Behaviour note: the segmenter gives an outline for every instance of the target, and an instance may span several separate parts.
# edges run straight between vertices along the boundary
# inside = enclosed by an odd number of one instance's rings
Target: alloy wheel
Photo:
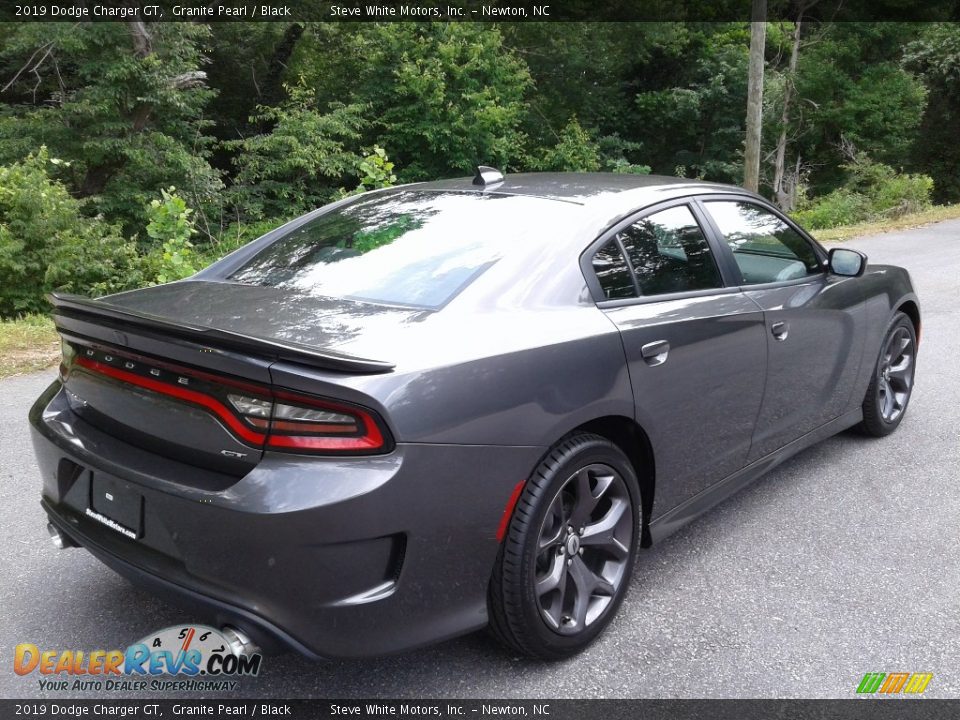
[[[887,340],[879,363],[877,387],[878,398],[877,402],[882,417],[886,423],[895,422],[903,412],[909,399],[913,381],[914,362],[915,354],[913,341],[906,327],[898,327],[891,334]]]
[[[541,527],[536,552],[535,594],[541,616],[550,628],[563,635],[575,635],[599,619],[617,595],[627,573],[634,530],[630,496],[623,477],[609,465],[592,464],[578,470],[566,480],[552,500]]]

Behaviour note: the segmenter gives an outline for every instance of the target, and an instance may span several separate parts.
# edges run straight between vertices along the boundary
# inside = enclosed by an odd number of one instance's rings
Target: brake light
[[[83,349],[68,359],[86,370],[165,395],[200,407],[213,414],[237,437],[248,444],[292,452],[329,453],[374,453],[388,450],[388,442],[379,422],[371,412],[363,408],[292,392],[240,382],[207,373],[139,357],[131,357],[112,351]]]
[[[256,428],[267,430],[266,446],[285,449],[344,451],[354,450],[371,451],[384,447],[384,438],[374,418],[361,408],[347,407],[312,397],[276,391],[271,400],[231,393],[227,396],[230,403],[246,422]]]

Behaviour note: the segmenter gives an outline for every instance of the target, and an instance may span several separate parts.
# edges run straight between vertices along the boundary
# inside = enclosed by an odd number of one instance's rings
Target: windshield
[[[228,278],[241,283],[293,289],[310,294],[372,302],[432,308],[441,307],[503,256],[528,230],[543,224],[556,202],[532,197],[474,193],[434,192],[413,189],[377,194],[326,213],[294,229],[262,250]]]

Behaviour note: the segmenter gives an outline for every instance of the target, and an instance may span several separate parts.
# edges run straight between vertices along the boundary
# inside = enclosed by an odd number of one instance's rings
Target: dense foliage
[[[511,170],[569,170],[668,174],[737,183],[742,180],[749,31],[747,23],[555,23],[225,24],[133,23],[0,24],[0,317],[43,308],[42,293],[54,288],[99,293],[187,276],[204,263],[290,218],[348,193],[422,179],[469,174],[480,162]],[[816,228],[893,215],[960,198],[960,25],[930,23],[828,23],[769,23],[766,52],[762,191]]]
[[[872,161],[863,153],[857,153],[848,163],[841,166],[848,176],[843,186],[813,200],[802,198],[799,210],[793,214],[795,219],[803,225],[814,228],[830,228],[860,222],[900,216],[929,208],[933,182],[929,176],[920,174],[898,173],[890,166]]]
[[[0,167],[0,306],[6,315],[44,310],[43,294],[51,290],[109,292],[125,289],[142,281],[136,248],[121,236],[119,227],[98,217],[86,217],[80,213],[80,201],[72,197],[63,185],[50,177],[50,171],[65,166],[65,161],[50,157],[43,146],[35,155],[29,155],[24,161]]]

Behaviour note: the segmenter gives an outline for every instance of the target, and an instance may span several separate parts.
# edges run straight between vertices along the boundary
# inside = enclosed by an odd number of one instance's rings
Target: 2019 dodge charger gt
[[[283,645],[314,657],[368,656],[411,648],[488,626],[513,650],[543,658],[560,658],[581,650],[609,624],[627,589],[639,547],[648,547],[804,447],[854,425],[877,437],[897,429],[910,400],[920,328],[919,303],[905,269],[871,264],[856,250],[823,247],[760,197],[735,187],[664,177],[603,174],[502,174],[482,167],[475,178],[400,186],[350,197],[293,220],[183,281],[91,300],[54,295],[55,319],[64,347],[59,376],[29,412],[51,534],[59,545],[79,545],[134,581],[186,602],[219,626],[236,628],[262,646]]]

